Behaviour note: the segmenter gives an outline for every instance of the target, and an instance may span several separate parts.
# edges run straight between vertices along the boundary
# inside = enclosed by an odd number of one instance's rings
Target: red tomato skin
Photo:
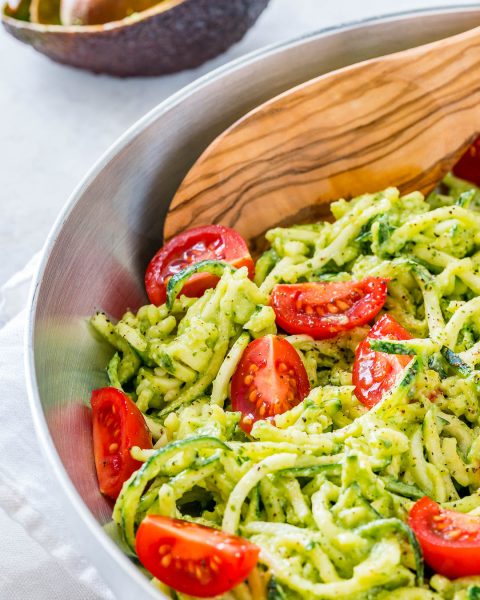
[[[179,592],[197,597],[212,597],[225,593],[245,580],[257,563],[260,549],[247,540],[221,531],[193,523],[156,515],[148,515],[141,523],[136,535],[136,549],[139,560],[151,574],[164,583]],[[195,564],[204,570],[204,580],[199,579],[195,572]],[[158,552],[162,546],[165,552]],[[213,558],[215,567],[211,568]],[[171,559],[164,559],[165,554]],[[189,568],[189,561],[193,567]]]
[[[132,400],[120,390],[111,386],[92,391],[91,402],[93,417],[93,435],[94,455],[100,491],[113,499],[117,498],[124,483],[134,471],[141,467],[142,463],[133,459],[130,454],[130,449],[134,446],[138,446],[144,449],[152,449],[152,443],[151,436],[142,414]],[[116,444],[118,448],[112,450],[112,444]]]
[[[355,387],[354,394],[367,408],[372,408],[381,400],[383,396],[394,384],[397,374],[405,368],[411,360],[411,356],[403,355],[394,355],[373,351],[370,346],[369,340],[383,338],[398,340],[405,340],[413,338],[409,332],[398,323],[389,315],[385,313],[372,328],[366,338],[357,347],[352,373],[352,380]]]
[[[425,560],[430,567],[440,574],[452,579],[469,576],[480,575],[480,518],[466,515],[452,511],[442,509],[437,503],[427,497],[423,497],[415,503],[410,511],[408,521],[422,548]],[[448,532],[445,536],[433,531],[432,517],[442,514],[446,515],[447,521],[451,518],[455,529],[461,529],[464,520],[466,529],[472,533],[471,539],[449,539]]]
[[[479,187],[480,185],[480,135],[471,145],[462,156],[452,170],[452,171],[455,176],[468,181]]]
[[[307,334],[316,339],[327,339],[335,336],[342,332],[364,324],[372,320],[378,313],[384,305],[387,294],[387,279],[371,277],[360,281],[338,282],[320,282],[296,284],[279,284],[274,287],[271,297],[271,305],[275,311],[277,324],[284,330],[292,334]],[[348,304],[352,302],[351,298],[358,296],[358,300],[354,301],[348,309],[339,309],[338,303]],[[301,310],[302,300],[310,313]]]
[[[241,428],[249,434],[254,422],[261,419],[272,419],[276,414],[280,414],[300,403],[308,394],[310,390],[309,379],[302,361],[294,347],[286,339],[273,335],[268,335],[251,342],[244,351],[232,379],[231,386],[231,393],[233,410],[242,412]],[[288,368],[280,372],[281,362]],[[256,391],[256,398],[252,401],[251,396]],[[251,371],[251,365],[255,365],[255,372]],[[262,415],[262,405],[266,409]]]
[[[248,268],[250,279],[254,277],[254,264],[244,239],[234,230],[220,225],[212,225],[194,228],[186,231],[169,240],[155,255],[150,262],[145,275],[145,286],[150,302],[158,306],[166,302],[166,287],[168,280],[172,275],[197,262],[208,259],[223,260],[237,268],[244,266]],[[192,276],[182,289],[182,294],[191,297],[200,297],[208,289],[216,286],[219,278],[208,273],[200,273]],[[211,246],[206,249],[205,244]]]

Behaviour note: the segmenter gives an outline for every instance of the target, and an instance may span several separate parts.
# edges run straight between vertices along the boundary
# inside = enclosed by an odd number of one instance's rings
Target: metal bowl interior
[[[355,62],[435,40],[480,25],[480,9],[455,7],[405,14],[363,22],[315,33],[300,39],[255,53],[218,70],[192,84],[160,105],[129,130],[99,162],[75,191],[51,233],[33,291],[30,317],[26,340],[27,377],[32,410],[38,435],[47,461],[55,473],[58,489],[70,517],[71,529],[118,598],[160,598],[147,579],[108,537],[101,528],[110,519],[111,505],[98,492],[92,453],[88,400],[92,389],[106,384],[104,369],[110,350],[94,338],[87,324],[88,317],[99,308],[118,318],[128,308],[134,309],[146,302],[142,277],[148,260],[160,245],[164,217],[173,193],[195,159],[214,137],[240,116],[261,102],[293,86],[320,74]]]

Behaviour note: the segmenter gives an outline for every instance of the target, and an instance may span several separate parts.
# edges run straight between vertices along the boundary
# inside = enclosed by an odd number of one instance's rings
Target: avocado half
[[[7,4],[2,11],[2,21],[7,31],[16,38],[58,62],[98,73],[106,73],[122,77],[133,76],[150,76],[170,73],[196,67],[223,52],[242,38],[268,4],[269,0],[166,0],[149,9],[121,20],[99,25],[65,26],[33,23],[11,16]]]

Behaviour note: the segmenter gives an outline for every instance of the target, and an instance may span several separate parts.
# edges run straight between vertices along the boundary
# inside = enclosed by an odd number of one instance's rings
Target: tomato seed
[[[244,379],[244,381],[245,385],[249,386],[253,382],[253,378],[254,379],[252,375],[246,375]]]
[[[327,306],[328,311],[333,314],[335,314],[339,312],[339,311],[338,307],[334,304],[332,303],[328,303]]]
[[[311,305],[307,305],[305,309],[306,314],[309,315],[313,314],[314,310],[312,306]]]
[[[455,539],[459,538],[462,534],[462,531],[459,529],[454,529],[445,533],[447,534],[450,539]]]
[[[191,560],[190,559],[187,563],[186,568],[188,573],[192,575],[194,575],[195,571],[195,565],[193,561]]]
[[[249,396],[248,397],[250,402],[254,403],[257,397],[257,393],[256,390],[252,390],[249,394]]]
[[[167,544],[165,544],[160,546],[158,552],[162,555],[167,553],[171,551],[171,546]]]
[[[117,443],[111,443],[109,447],[109,452],[112,454],[118,450],[119,446]]]
[[[259,396],[256,402],[256,408],[258,409],[263,405],[263,401],[261,397]]]
[[[266,410],[265,404],[263,402],[261,406],[259,409],[259,413],[262,418],[265,414]]]
[[[280,362],[278,368],[278,369],[281,373],[287,371],[288,367],[287,367],[286,363],[282,362]]]
[[[168,568],[170,565],[172,561],[172,556],[171,554],[167,554],[161,558],[161,564],[164,568]]]
[[[336,303],[337,306],[340,310],[345,311],[350,308],[350,305],[346,302],[342,300],[337,300]]]
[[[219,566],[211,559],[209,563],[210,568],[214,573],[218,573],[219,570]]]
[[[254,373],[258,370],[258,366],[254,363],[252,363],[249,367],[249,372]]]
[[[445,520],[445,515],[441,514],[437,515],[434,515],[432,518],[433,521],[438,522]]]

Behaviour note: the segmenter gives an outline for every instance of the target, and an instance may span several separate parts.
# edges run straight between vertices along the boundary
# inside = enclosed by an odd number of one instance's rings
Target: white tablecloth
[[[0,404],[0,530],[0,599],[8,600],[113,600],[113,596],[101,580],[98,573],[80,553],[65,521],[61,507],[51,490],[55,487],[46,468],[35,434],[26,396],[23,362],[23,341],[26,318],[26,303],[29,284],[38,260],[38,254],[30,263],[0,290],[0,323],[4,324],[0,331],[0,377],[3,392]]]

